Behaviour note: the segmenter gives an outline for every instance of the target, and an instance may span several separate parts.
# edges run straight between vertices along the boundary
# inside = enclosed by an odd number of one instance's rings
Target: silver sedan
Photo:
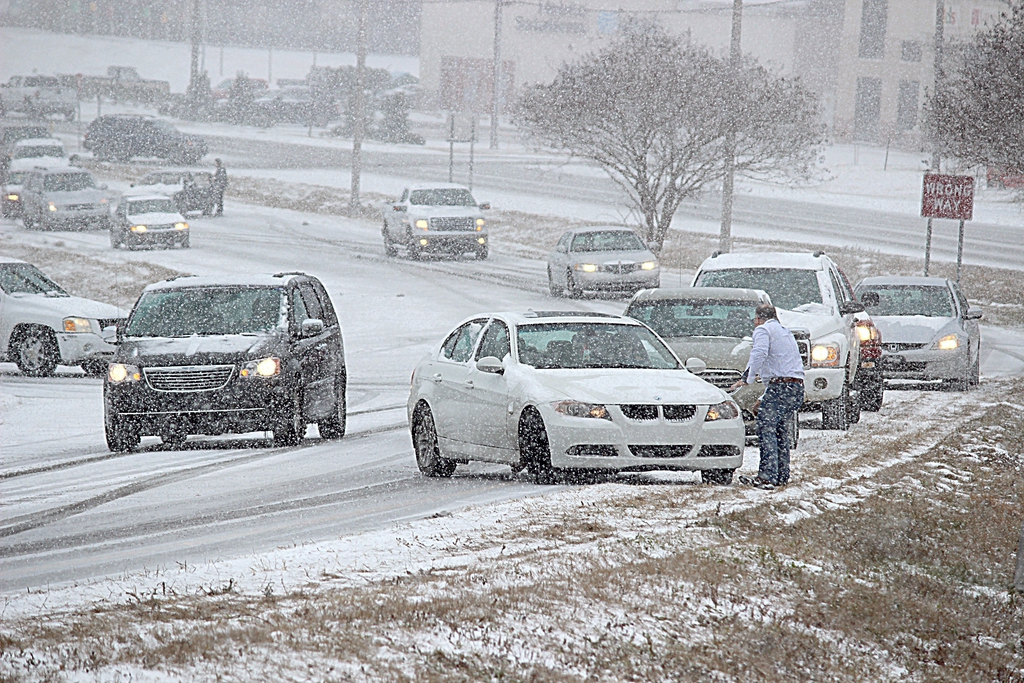
[[[632,294],[642,289],[660,287],[660,267],[656,256],[631,229],[618,226],[600,226],[575,229],[564,233],[553,252],[548,255],[547,274],[551,295],[578,297],[589,291],[608,291]]]

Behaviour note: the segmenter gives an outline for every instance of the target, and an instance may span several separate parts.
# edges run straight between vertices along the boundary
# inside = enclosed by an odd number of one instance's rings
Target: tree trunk
[[[1016,570],[1015,572],[1014,587],[1016,591],[1024,593],[1024,524],[1022,524],[1021,530],[1018,543]]]

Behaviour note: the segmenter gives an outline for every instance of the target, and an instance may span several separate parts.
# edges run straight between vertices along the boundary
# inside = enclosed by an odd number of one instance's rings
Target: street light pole
[[[357,62],[356,75],[353,130],[353,140],[351,172],[350,212],[355,213],[360,203],[361,147],[365,131],[365,119],[364,115],[365,101],[365,78],[367,18],[366,0],[358,0]]]
[[[498,141],[499,119],[501,108],[501,80],[502,76],[501,61],[502,6],[504,0],[495,0],[495,14],[494,23],[495,27],[494,42],[494,59],[492,77],[492,99],[490,145],[490,149],[498,149]]]
[[[934,61],[933,65],[934,75],[934,81],[933,90],[937,95],[943,86],[943,60],[945,4],[943,0],[936,0],[936,13],[934,33]],[[940,146],[941,142],[938,130],[933,130],[932,134],[934,135],[931,166],[931,173],[940,173],[941,161]],[[936,126],[941,125],[941,115],[936,122]]]
[[[721,226],[720,232],[719,251],[723,253],[731,252],[732,245],[731,227],[732,221],[736,145],[736,134],[735,127],[738,114],[734,109],[729,122],[729,129],[726,134],[724,154],[724,171],[722,197]],[[733,5],[730,48],[730,67],[734,94],[738,80],[741,58],[741,34],[742,0],[734,0]]]

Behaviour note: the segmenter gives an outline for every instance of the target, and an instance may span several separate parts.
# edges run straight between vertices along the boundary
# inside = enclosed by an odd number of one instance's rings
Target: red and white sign
[[[923,185],[922,208],[921,217],[966,220],[971,220],[973,214],[974,178],[970,176],[963,176],[932,174],[925,174]]]

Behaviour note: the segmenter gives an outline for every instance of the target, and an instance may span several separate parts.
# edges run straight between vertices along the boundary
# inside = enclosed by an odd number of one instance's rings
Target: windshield
[[[629,308],[625,314],[645,323],[663,338],[704,336],[741,338],[753,335],[755,302],[732,301],[685,300],[681,301],[654,301],[638,303]]]
[[[680,365],[669,349],[646,328],[634,325],[603,323],[567,323],[520,325],[517,330],[517,345],[520,363],[540,369],[614,368],[676,369]]]
[[[65,157],[64,150],[61,146],[50,145],[44,146],[25,146],[17,147],[14,151],[13,158],[21,159],[22,158],[29,158],[52,157],[61,158]]]
[[[583,233],[575,236],[571,242],[571,252],[633,251],[639,251],[647,249],[637,235],[630,231],[620,231],[592,232]]]
[[[878,303],[874,304],[874,297],[866,297],[863,303],[871,316],[905,316],[954,317],[954,307],[951,293],[946,287],[928,286],[911,286],[879,285],[858,289],[858,298],[869,292],[878,294]]]
[[[44,190],[54,192],[69,192],[95,188],[95,184],[91,175],[87,173],[64,173],[62,174],[53,174],[45,176],[44,181]]]
[[[174,126],[167,122],[162,120],[153,120],[152,123],[154,127],[159,131],[168,134],[177,135],[179,132]]]
[[[13,172],[9,173],[7,183],[9,185],[23,185],[29,172],[21,171],[23,172]]]
[[[128,203],[128,214],[133,215],[156,213],[177,213],[177,208],[172,199],[162,199],[135,200]]]
[[[767,292],[774,306],[791,310],[807,304],[822,304],[823,302],[817,278],[816,271],[797,269],[751,268],[747,269],[713,270],[702,272],[696,286],[758,289]]]
[[[180,290],[145,292],[139,301],[128,322],[125,335],[135,337],[177,337],[243,334],[252,334],[276,328],[282,319],[284,299],[282,290],[278,288],[217,287],[213,288],[192,288]]]
[[[140,185],[155,185],[159,184],[166,185],[176,185],[180,184],[181,180],[180,174],[174,173],[168,174],[154,174],[148,175],[139,180],[137,184]]]
[[[475,206],[476,203],[471,193],[467,189],[449,188],[438,188],[426,190],[416,190],[411,192],[409,202],[414,205],[441,206]]]
[[[68,295],[62,289],[34,266],[26,263],[2,263],[0,267],[0,288],[7,294],[19,293]]]

